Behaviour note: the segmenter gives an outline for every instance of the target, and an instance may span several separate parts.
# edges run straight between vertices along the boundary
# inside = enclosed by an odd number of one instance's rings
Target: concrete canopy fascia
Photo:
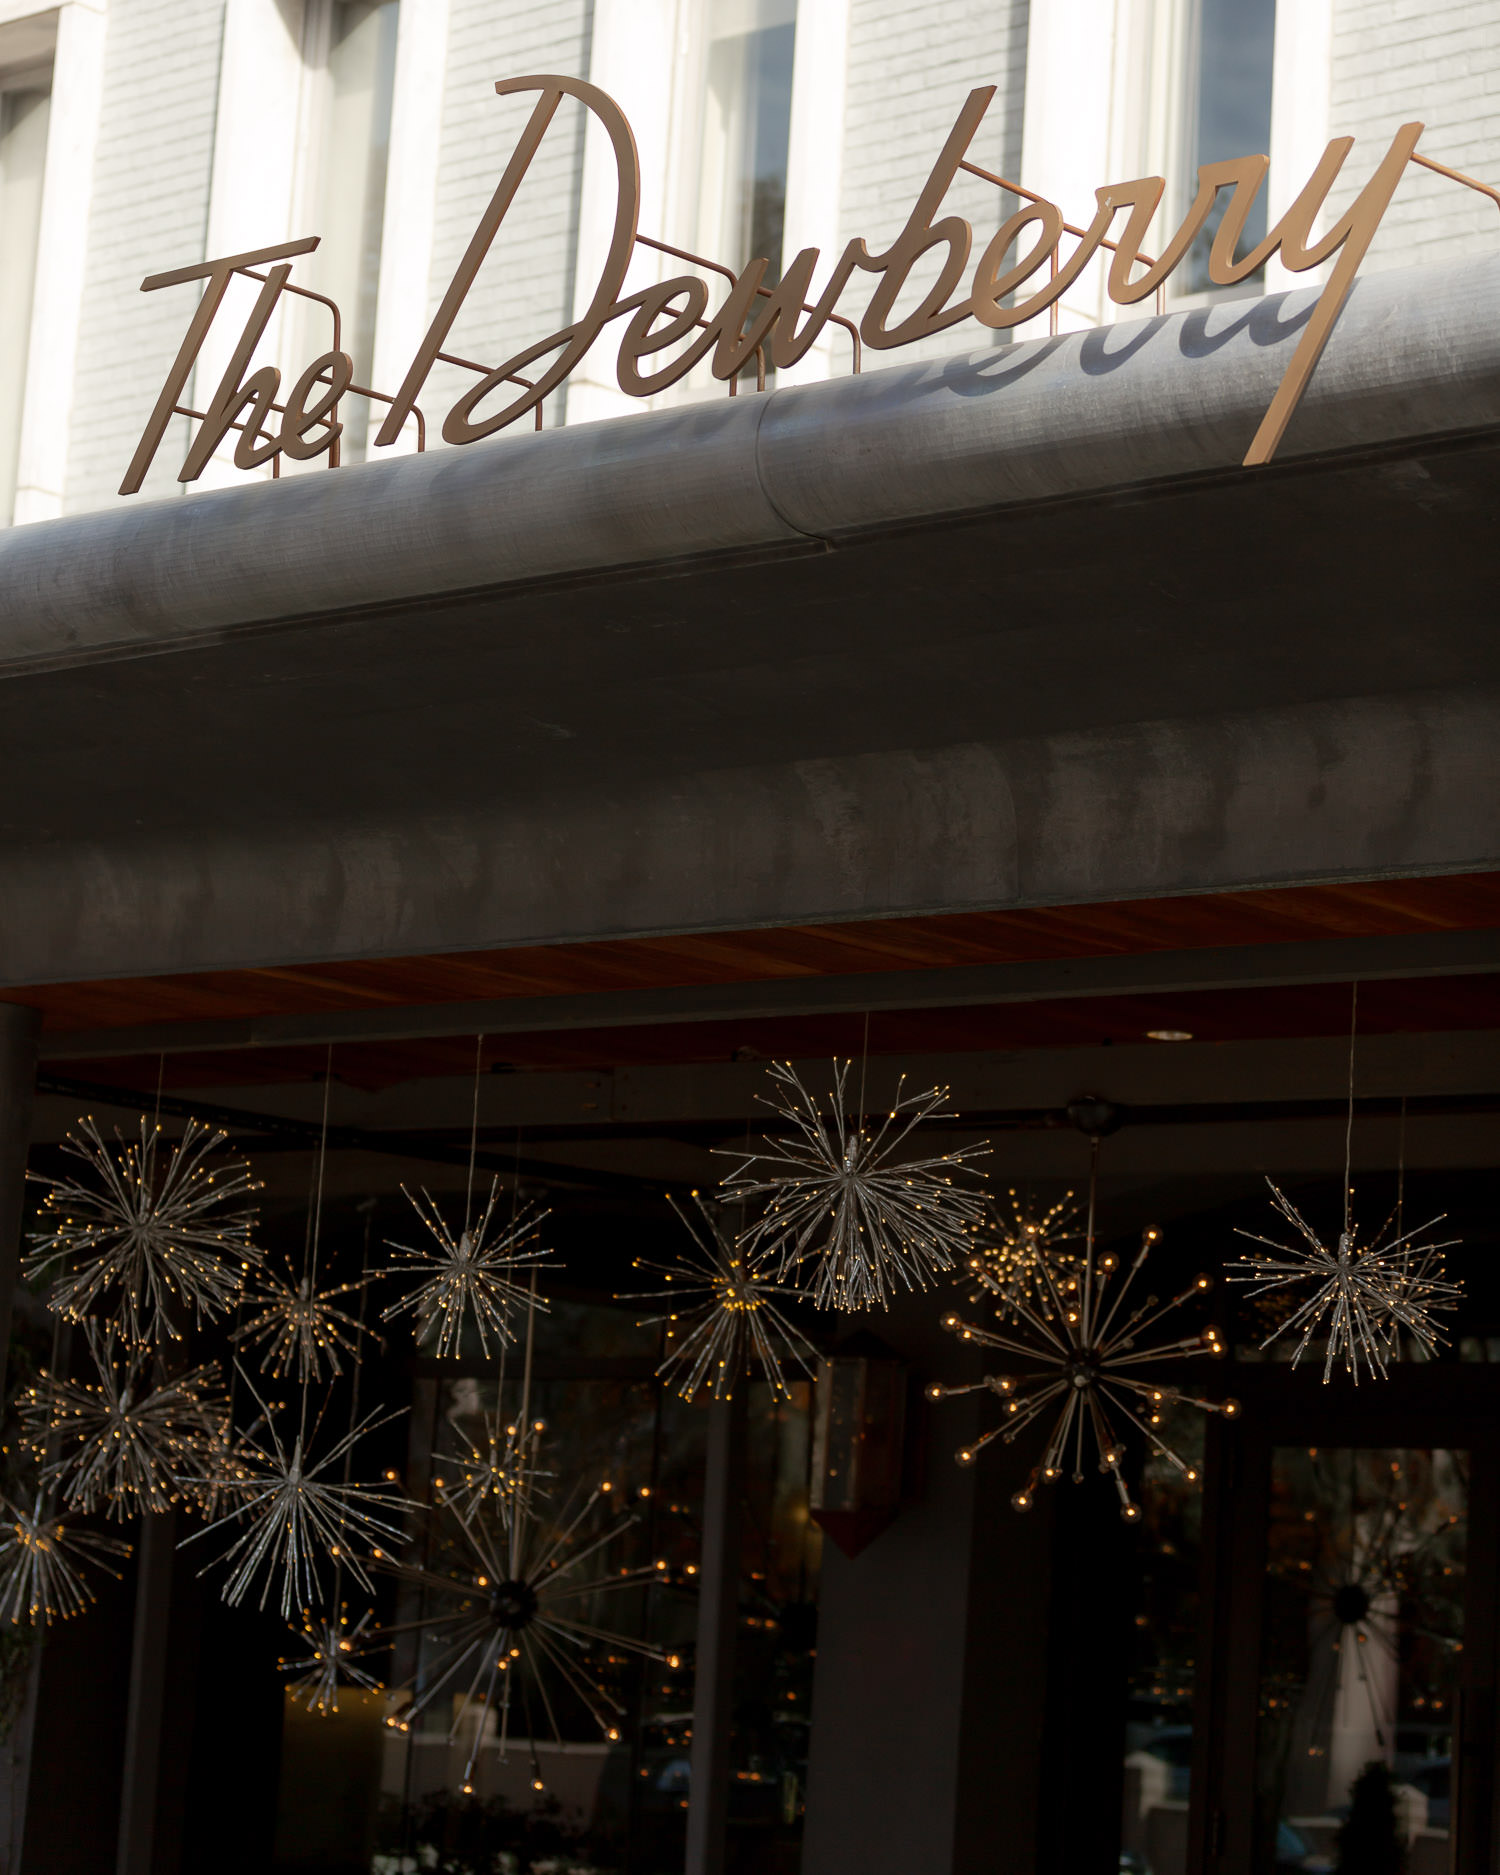
[[[739,553],[774,551],[934,518],[1234,470],[1276,388],[1317,294],[1309,289],[769,392],[390,460],[106,510],[16,529],[0,537],[0,674],[203,643],[249,627],[449,594]],[[1500,284],[1500,257],[1457,266],[1380,274],[1357,281],[1282,449],[1282,461],[1500,425],[1500,335],[1491,312]]]

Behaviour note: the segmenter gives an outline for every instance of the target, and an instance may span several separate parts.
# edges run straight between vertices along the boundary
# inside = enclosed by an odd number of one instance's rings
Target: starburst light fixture
[[[492,1181],[488,1201],[476,1225],[465,1224],[456,1239],[431,1196],[423,1189],[416,1195],[402,1187],[433,1242],[420,1248],[392,1243],[404,1261],[390,1273],[420,1275],[424,1279],[406,1296],[384,1310],[384,1319],[413,1314],[419,1343],[435,1335],[438,1358],[460,1353],[464,1323],[472,1311],[484,1357],[489,1358],[491,1334],[502,1344],[515,1338],[510,1319],[512,1309],[529,1304],[530,1292],[514,1280],[516,1272],[534,1268],[550,1254],[538,1244],[538,1227],[549,1213],[527,1205],[491,1239],[490,1232],[501,1188],[498,1176]]]
[[[141,1348],[118,1349],[116,1331],[88,1321],[84,1326],[97,1377],[93,1382],[75,1382],[47,1372],[21,1398],[21,1417],[26,1435],[41,1461],[41,1478],[67,1508],[124,1521],[143,1513],[161,1513],[186,1497],[196,1500],[213,1471],[215,1433],[228,1411],[216,1364],[203,1365],[170,1379],[152,1380],[155,1357]]]
[[[249,1280],[244,1303],[244,1318],[231,1334],[231,1341],[259,1351],[261,1372],[279,1380],[295,1369],[297,1379],[316,1383],[343,1372],[340,1354],[359,1360],[363,1338],[373,1335],[356,1316],[337,1306],[340,1299],[360,1292],[376,1279],[376,1272],[320,1291],[309,1272],[296,1279],[264,1265]]]
[[[515,1422],[504,1423],[498,1407],[484,1414],[485,1443],[470,1438],[451,1416],[448,1424],[464,1448],[435,1460],[442,1473],[433,1477],[433,1488],[439,1500],[465,1521],[490,1507],[503,1517],[522,1489],[541,1495],[539,1480],[543,1474],[534,1471],[535,1442],[545,1429],[545,1422],[539,1419],[524,1428]]]
[[[987,1203],[985,1220],[976,1230],[967,1264],[976,1285],[969,1299],[975,1304],[988,1297],[995,1301],[997,1315],[1004,1319],[1014,1315],[1014,1299],[1018,1297],[1045,1312],[1050,1308],[1050,1292],[1042,1271],[1044,1261],[1053,1281],[1064,1295],[1077,1290],[1077,1257],[1060,1246],[1081,1239],[1082,1231],[1074,1226],[1080,1213],[1071,1190],[1049,1207],[1009,1190],[1005,1205],[993,1200]]]
[[[290,1677],[287,1690],[299,1698],[308,1712],[329,1715],[338,1713],[338,1696],[341,1686],[379,1692],[384,1690],[383,1682],[368,1671],[363,1663],[383,1647],[368,1631],[374,1611],[366,1610],[352,1629],[342,1608],[337,1617],[316,1617],[304,1610],[301,1624],[291,1630],[303,1652],[279,1660],[279,1669]]]
[[[451,1743],[471,1720],[473,1728],[462,1785],[472,1795],[475,1768],[486,1734],[495,1733],[503,1762],[514,1738],[530,1755],[535,1790],[543,1788],[535,1747],[538,1736],[562,1742],[556,1707],[564,1692],[580,1702],[607,1741],[619,1740],[623,1710],[600,1684],[591,1656],[593,1648],[632,1653],[676,1667],[681,1660],[646,1642],[608,1629],[592,1618],[591,1600],[662,1578],[666,1563],[609,1569],[603,1557],[637,1520],[633,1513],[610,1514],[614,1496],[609,1481],[569,1495],[556,1519],[544,1521],[537,1508],[537,1435],[528,1435],[522,1482],[500,1514],[452,1520],[451,1570],[394,1562],[381,1566],[427,1603],[424,1618],[396,1623],[383,1638],[417,1633],[436,1652],[413,1699],[386,1722],[405,1732],[441,1697],[452,1701]]]
[[[1091,1174],[1087,1225],[1076,1291],[1063,1292],[1045,1256],[1039,1264],[1046,1301],[1043,1307],[1014,1296],[1015,1328],[991,1331],[949,1313],[942,1324],[963,1339],[1019,1357],[1025,1364],[1021,1371],[991,1374],[971,1384],[932,1383],[926,1393],[934,1400],[988,1389],[1004,1403],[1001,1423],[955,1455],[960,1464],[969,1466],[994,1438],[1010,1444],[1038,1418],[1050,1417],[1053,1425],[1040,1463],[1010,1501],[1019,1512],[1033,1508],[1038,1482],[1053,1482],[1070,1471],[1074,1483],[1082,1482],[1088,1459],[1113,1478],[1123,1518],[1132,1523],[1141,1517],[1123,1475],[1122,1421],[1140,1431],[1155,1451],[1191,1482],[1198,1474],[1167,1443],[1159,1430],[1168,1408],[1181,1404],[1234,1418],[1240,1409],[1234,1400],[1212,1401],[1148,1377],[1139,1370],[1190,1355],[1224,1353],[1216,1328],[1144,1346],[1141,1340],[1181,1306],[1212,1288],[1205,1275],[1165,1304],[1152,1294],[1127,1313],[1128,1297],[1160,1233],[1147,1228],[1135,1259],[1117,1283],[1119,1259],[1096,1249],[1094,1224],[1097,1170]]]
[[[92,1117],[85,1117],[63,1143],[63,1150],[82,1163],[84,1171],[59,1178],[28,1174],[48,1188],[22,1272],[29,1278],[56,1272],[49,1303],[55,1311],[74,1322],[107,1309],[125,1342],[156,1345],[180,1338],[173,1311],[185,1311],[199,1321],[217,1319],[232,1307],[258,1254],[251,1237],[256,1213],[244,1200],[259,1187],[245,1161],[216,1157],[227,1136],[189,1118],[181,1140],[164,1151],[161,1129],[142,1118],[139,1142],[107,1144]]]
[[[811,1378],[817,1350],[777,1306],[777,1299],[801,1293],[774,1281],[772,1249],[740,1249],[716,1212],[695,1191],[690,1194],[696,1218],[669,1192],[668,1201],[690,1235],[693,1244],[669,1264],[636,1257],[633,1267],[660,1275],[677,1304],[669,1313],[645,1318],[638,1326],[665,1324],[666,1351],[656,1374],[673,1385],[683,1398],[692,1399],[705,1389],[715,1400],[730,1400],[737,1381],[760,1370],[775,1395],[788,1396],[791,1389],[782,1362]],[[619,1299],[658,1299],[662,1292],[632,1292]]]
[[[229,1510],[187,1541],[228,1528],[240,1532],[219,1560],[230,1572],[221,1595],[228,1604],[239,1605],[263,1575],[258,1606],[266,1607],[279,1576],[281,1613],[286,1616],[322,1601],[320,1563],[330,1561],[369,1591],[372,1586],[365,1564],[403,1540],[403,1532],[393,1519],[411,1507],[403,1497],[364,1482],[339,1481],[330,1475],[363,1436],[397,1415],[377,1412],[365,1416],[315,1461],[310,1454],[320,1429],[300,1424],[288,1441],[277,1424],[278,1407],[266,1405],[243,1369],[238,1374],[262,1411],[256,1429],[240,1435],[236,1443],[238,1472],[228,1492]]]
[[[905,1095],[902,1076],[891,1108],[876,1124],[851,1115],[846,1087],[850,1061],[833,1062],[833,1091],[825,1101],[809,1091],[790,1062],[774,1063],[767,1069],[778,1090],[764,1100],[788,1131],[767,1138],[761,1151],[737,1154],[743,1162],[721,1182],[728,1197],[765,1201],[765,1207],[738,1236],[737,1247],[745,1255],[765,1253],[775,1260],[780,1280],[793,1274],[818,1307],[850,1311],[886,1305],[898,1291],[923,1289],[968,1260],[974,1229],[984,1221],[983,1196],[955,1179],[984,1176],[967,1162],[988,1152],[987,1144],[905,1161],[898,1156],[915,1128],[928,1119],[954,1117],[944,1087]],[[809,1260],[815,1266],[806,1281],[799,1274]]]
[[[1268,1179],[1274,1205],[1303,1241],[1284,1242],[1239,1228],[1235,1233],[1265,1247],[1227,1265],[1228,1281],[1251,1286],[1250,1297],[1312,1285],[1297,1307],[1265,1337],[1263,1349],[1283,1336],[1301,1332],[1290,1358],[1295,1367],[1320,1333],[1326,1334],[1324,1382],[1340,1364],[1357,1385],[1362,1364],[1368,1376],[1386,1378],[1390,1362],[1400,1359],[1400,1335],[1404,1330],[1429,1357],[1446,1339],[1434,1312],[1455,1308],[1462,1295],[1462,1286],[1446,1280],[1443,1252],[1460,1241],[1455,1238],[1436,1240],[1429,1235],[1445,1220],[1442,1215],[1410,1231],[1402,1231],[1397,1211],[1368,1244],[1360,1246],[1351,1217],[1350,1189],[1346,1175],[1344,1223],[1334,1246],[1329,1248],[1278,1185]]]
[[[83,1569],[93,1566],[118,1579],[120,1572],[112,1563],[129,1557],[132,1546],[118,1538],[81,1528],[59,1513],[50,1495],[38,1490],[29,1509],[0,1497],[0,1621],[37,1626],[81,1614],[96,1599]]]

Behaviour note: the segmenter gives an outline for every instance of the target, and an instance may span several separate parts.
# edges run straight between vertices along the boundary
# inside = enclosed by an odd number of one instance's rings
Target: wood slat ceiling
[[[1500,873],[1324,886],[1305,886],[1105,904],[861,921],[766,930],[596,941],[457,954],[50,985],[0,992],[2,997],[40,1007],[48,1033],[63,1034],[158,1022],[222,1020],[523,997],[695,986],[862,973],[1500,927]]]
[[[1348,985],[1335,983],[1159,995],[1104,996],[956,1009],[878,1012],[869,1019],[870,1054],[889,1056],[1141,1043],[1153,1029],[1182,1031],[1201,1041],[1345,1035],[1351,1014]],[[491,1069],[590,1069],[859,1054],[864,1044],[864,1016],[848,1015],[663,1025],[497,1036],[485,1041],[484,1062]],[[325,1070],[326,1050],[314,1046],[68,1062],[67,1075],[122,1087],[150,1088],[162,1071],[166,1088],[176,1090],[317,1080]],[[1500,974],[1363,983],[1359,992],[1360,1033],[1433,1033],[1500,1028]],[[342,1044],[334,1053],[335,1078],[371,1091],[404,1081],[473,1074],[474,1040],[457,1036],[415,1042]]]

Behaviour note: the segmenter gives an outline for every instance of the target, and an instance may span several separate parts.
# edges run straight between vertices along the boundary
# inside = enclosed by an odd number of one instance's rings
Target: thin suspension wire
[[[320,1136],[316,1167],[315,1190],[308,1259],[305,1271],[310,1296],[315,1291],[320,1242],[321,1218],[323,1203],[327,1139],[330,1103],[332,1048],[330,1043],[326,1054]]]
[[[1407,1096],[1403,1093],[1401,1100],[1398,1139],[1397,1195],[1396,1204],[1396,1232],[1398,1240],[1403,1236],[1405,1151],[1407,1108]]]
[[[477,1152],[477,1139],[484,1033],[476,1034],[476,1045],[471,1118],[471,1134],[465,1197],[464,1232],[468,1233],[472,1220],[472,1202]]]
[[[1354,1120],[1355,1082],[1355,1049],[1357,1022],[1358,981],[1351,984],[1351,1006],[1348,1072],[1348,1092],[1343,1191],[1343,1233],[1348,1238],[1351,1228],[1351,1216],[1352,1132]]]
[[[324,1191],[324,1179],[331,1081],[332,1043],[326,1051],[321,1127],[315,1177],[311,1221],[305,1244],[304,1278],[309,1296],[314,1293]],[[311,1382],[311,1368],[304,1364],[301,1380],[298,1439],[305,1453],[307,1436],[307,1424]]]

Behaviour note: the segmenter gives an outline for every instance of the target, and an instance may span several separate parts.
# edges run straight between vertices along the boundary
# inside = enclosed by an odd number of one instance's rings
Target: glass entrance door
[[[1255,1728],[1254,1875],[1333,1868],[1404,1869],[1407,1875],[1453,1875],[1454,1734],[1463,1646],[1469,1488],[1467,1452],[1438,1449],[1277,1447],[1271,1454],[1266,1563]]]
[[[1268,1376],[1267,1399],[1209,1458],[1211,1504],[1205,1504],[1204,1644],[1192,1738],[1192,1799],[1185,1868],[1202,1875],[1490,1875],[1496,1845],[1492,1813],[1497,1564],[1493,1414],[1456,1401],[1451,1411],[1416,1401],[1421,1376],[1411,1375],[1411,1411],[1389,1394],[1377,1403],[1291,1391],[1292,1375]]]

